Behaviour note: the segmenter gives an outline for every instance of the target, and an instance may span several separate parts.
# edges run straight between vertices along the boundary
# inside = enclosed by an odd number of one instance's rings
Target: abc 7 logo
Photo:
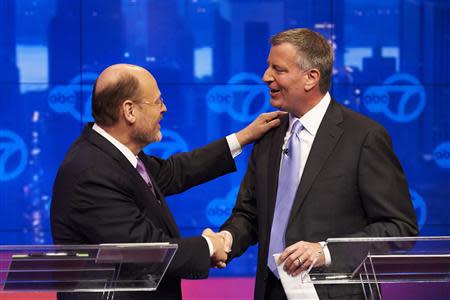
[[[91,113],[91,95],[92,85],[99,74],[93,73],[84,73],[72,79],[68,85],[55,86],[49,93],[48,100],[49,105],[55,113],[67,113],[75,119],[79,121],[86,122],[92,120]],[[78,111],[80,107],[84,107],[82,111]],[[80,105],[76,104],[81,101]]]
[[[238,192],[238,188],[234,188],[228,192],[225,198],[217,198],[212,200],[208,205],[206,209],[206,215],[208,220],[212,225],[217,226],[223,224],[230,215],[236,199]]]
[[[207,105],[209,109],[217,113],[226,113],[231,117],[237,121],[243,122],[247,122],[252,120],[269,108],[269,95],[265,86],[261,84],[261,80],[256,74],[248,73],[241,73],[234,76],[229,80],[227,85],[217,86],[214,87],[209,90],[206,97]]]
[[[450,142],[444,142],[442,143],[436,147],[433,153],[434,159],[436,163],[440,168],[449,169],[450,169]]]
[[[167,130],[161,130],[163,138],[161,142],[157,143],[152,143],[143,149],[145,153],[161,157],[166,158],[176,153],[181,152],[185,152],[189,151],[188,146],[186,142],[181,135],[174,131],[165,129]]]
[[[363,103],[368,110],[373,113],[382,113],[395,122],[409,122],[417,118],[422,112],[426,104],[425,90],[418,80],[409,74],[396,74],[386,79],[383,86],[373,86],[368,88],[363,95]],[[390,110],[390,103],[395,98],[394,95],[400,95],[395,111]],[[403,83],[400,85],[397,83]]]
[[[24,171],[26,167],[28,156],[27,148],[22,138],[15,133],[11,131],[7,130],[0,130],[0,181],[8,181],[13,179],[20,175]]]
[[[415,191],[411,189],[410,188],[410,193],[415,211],[416,211],[416,214],[419,226],[419,229],[422,229],[426,221],[427,215],[427,207],[426,203],[422,197]]]
[[[54,112],[59,113],[71,112],[74,108],[76,104],[77,98],[75,92],[72,87],[64,86],[58,86],[51,90],[48,100],[50,106]]]

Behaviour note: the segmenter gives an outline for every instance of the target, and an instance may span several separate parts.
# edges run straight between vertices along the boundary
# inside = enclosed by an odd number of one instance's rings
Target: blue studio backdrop
[[[92,120],[90,98],[93,81],[106,66],[120,62],[138,64],[150,70],[158,80],[168,110],[162,123],[163,141],[146,147],[146,153],[164,157],[180,151],[187,151],[242,128],[261,112],[270,110],[267,87],[261,81],[270,47],[268,41],[271,35],[286,28],[307,27],[322,33],[329,39],[335,50],[335,68],[331,93],[339,102],[376,120],[385,126],[392,136],[395,150],[404,168],[419,221],[421,235],[450,235],[449,201],[450,189],[450,0],[194,0],[32,0],[0,0],[0,194],[0,244],[39,244],[52,242],[49,227],[49,208],[53,181],[58,167],[70,145],[80,133],[85,123]],[[240,171],[167,199],[184,236],[197,235],[206,227],[217,229],[231,212],[240,181],[245,171],[250,148],[236,160]],[[242,276],[254,274],[256,266],[256,246],[224,270],[214,271],[219,275]]]

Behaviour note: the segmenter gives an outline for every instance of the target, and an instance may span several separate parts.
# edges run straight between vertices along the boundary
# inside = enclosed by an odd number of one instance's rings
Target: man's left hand
[[[318,243],[313,243],[302,241],[300,241],[286,248],[280,256],[278,261],[278,265],[285,261],[284,270],[289,274],[293,276],[297,275],[301,272],[307,270],[310,265],[314,263],[314,267],[319,267],[325,265],[325,256],[323,252],[322,246]]]

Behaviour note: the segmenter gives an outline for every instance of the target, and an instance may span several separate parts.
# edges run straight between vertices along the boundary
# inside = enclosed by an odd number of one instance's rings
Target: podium
[[[45,291],[68,292],[100,292],[104,295],[103,299],[113,299],[114,293],[121,291],[152,291],[156,290],[177,249],[177,244],[161,243],[142,243],[138,244],[111,244],[89,245],[44,245],[22,246],[0,246],[0,292],[40,292]]]
[[[444,285],[449,289],[448,294],[450,298],[450,237],[446,236],[438,237],[403,237],[381,238],[331,238],[326,241],[331,254],[332,261],[329,266],[313,268],[310,272],[309,281],[317,287],[321,285],[333,285],[332,289],[354,287],[353,290],[361,290],[366,299],[384,299],[379,285],[406,283],[411,284],[420,289],[424,283],[432,283],[439,285]]]

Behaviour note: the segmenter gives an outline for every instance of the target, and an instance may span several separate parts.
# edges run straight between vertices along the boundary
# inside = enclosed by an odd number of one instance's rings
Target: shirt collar
[[[137,159],[133,152],[131,150],[116,139],[95,123],[94,124],[92,128],[92,129],[98,133],[114,145],[128,160],[136,169],[137,163]]]
[[[310,110],[300,118],[299,118],[289,113],[289,125],[288,132],[290,132],[292,128],[294,121],[298,119],[302,124],[304,129],[309,132],[313,136],[315,136],[328,107],[331,101],[331,95],[327,92],[321,100]]]

